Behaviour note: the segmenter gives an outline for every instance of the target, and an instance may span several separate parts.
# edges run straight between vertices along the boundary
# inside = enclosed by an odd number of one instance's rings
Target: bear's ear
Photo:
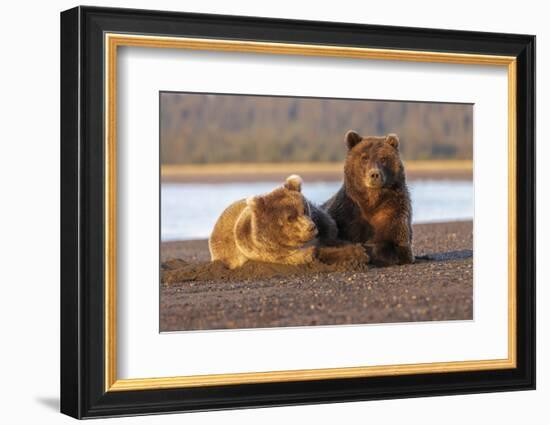
[[[254,209],[259,208],[260,208],[265,204],[264,199],[260,196],[251,196],[246,199],[246,205]]]
[[[399,139],[397,135],[393,133],[391,133],[386,136],[386,142],[396,149],[398,149],[399,145]]]
[[[345,141],[349,150],[350,150],[362,140],[362,137],[356,132],[352,130],[350,130],[346,133],[345,137]]]
[[[286,178],[284,186],[286,189],[301,192],[302,185],[303,181],[301,177],[298,175],[291,175]]]

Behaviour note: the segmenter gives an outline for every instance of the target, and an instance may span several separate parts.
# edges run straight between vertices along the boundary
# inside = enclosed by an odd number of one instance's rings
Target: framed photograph
[[[535,389],[535,36],[88,7],[78,7],[61,13],[61,412],[79,418]]]

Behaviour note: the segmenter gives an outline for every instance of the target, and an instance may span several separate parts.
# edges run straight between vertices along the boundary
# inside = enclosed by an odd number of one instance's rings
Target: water
[[[271,191],[281,183],[277,182],[259,182],[257,183],[186,184],[180,183],[166,183],[161,185],[161,237],[162,241],[197,239],[208,238],[217,218],[226,207],[236,200]],[[415,180],[408,183],[413,205],[413,223],[424,223],[463,220],[471,220],[473,216],[473,181],[435,180]],[[306,197],[319,205],[332,196],[341,186],[341,182],[311,182],[304,185],[303,192]]]

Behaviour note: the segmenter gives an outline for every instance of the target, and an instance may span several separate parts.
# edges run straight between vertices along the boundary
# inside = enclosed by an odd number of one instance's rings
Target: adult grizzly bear
[[[209,241],[209,247],[212,261],[219,260],[231,269],[238,268],[249,260],[274,263],[298,265],[312,262],[318,253],[318,247],[315,239],[335,239],[337,232],[336,224],[328,214],[308,201],[301,193],[302,179],[295,174],[287,178],[284,185],[269,193],[240,200],[232,204],[223,212],[215,225]],[[333,253],[327,250],[328,258]]]
[[[344,138],[348,148],[344,171],[344,183],[340,190],[322,206],[336,222],[338,229],[338,239],[362,244],[366,247],[371,263],[378,265],[405,264],[415,262],[411,247],[412,239],[411,217],[412,213],[410,198],[405,178],[404,167],[399,154],[399,139],[394,133],[383,137],[362,137],[354,131],[348,131]]]

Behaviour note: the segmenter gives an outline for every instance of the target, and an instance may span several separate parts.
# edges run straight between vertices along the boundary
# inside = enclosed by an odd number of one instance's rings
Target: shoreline
[[[256,164],[246,163],[238,164],[176,165],[161,165],[161,183],[209,183],[265,181],[281,181],[291,174],[299,174],[306,182],[333,181],[341,181],[343,177],[343,162],[333,163],[278,163]],[[452,161],[409,161],[405,163],[407,180],[430,179],[471,180],[473,176],[473,161]]]
[[[286,267],[256,263],[233,272],[210,262],[207,240],[174,241],[161,243],[161,254],[163,282],[160,286],[160,330],[165,331],[259,328],[289,326],[302,326],[456,320],[471,320],[473,316],[473,252],[472,221],[414,225],[414,251],[416,256],[422,256],[414,264],[381,268],[352,265],[332,268],[322,264]]]

